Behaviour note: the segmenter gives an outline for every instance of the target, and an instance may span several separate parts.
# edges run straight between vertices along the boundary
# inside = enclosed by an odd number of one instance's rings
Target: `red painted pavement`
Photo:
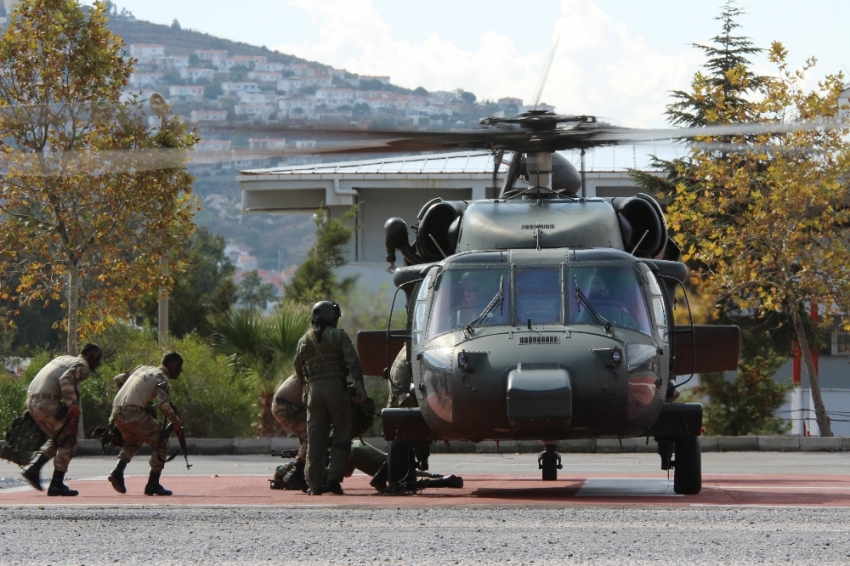
[[[72,498],[52,497],[29,488],[0,489],[0,507],[28,505],[211,506],[336,506],[340,507],[457,506],[547,506],[564,505],[665,506],[716,505],[813,506],[850,507],[850,476],[754,475],[703,475],[703,490],[699,495],[683,496],[628,494],[628,485],[641,482],[657,485],[667,475],[647,474],[593,474],[592,476],[564,475],[554,482],[545,482],[529,476],[487,475],[464,476],[465,487],[461,489],[428,489],[418,495],[390,496],[377,494],[368,484],[368,476],[355,476],[344,481],[345,497],[328,494],[316,497],[292,491],[270,490],[267,478],[260,476],[163,476],[162,483],[176,494],[170,497],[153,497],[142,494],[147,477],[128,477],[126,481],[128,492],[125,496],[115,492],[105,478],[69,481],[69,486],[80,491],[80,495]],[[626,494],[607,495],[579,496],[577,491],[589,480],[625,485]]]

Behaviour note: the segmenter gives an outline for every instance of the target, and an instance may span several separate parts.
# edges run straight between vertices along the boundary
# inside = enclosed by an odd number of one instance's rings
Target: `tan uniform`
[[[57,419],[55,415],[61,408],[63,402],[68,407],[78,406],[80,402],[78,385],[90,376],[91,371],[85,358],[66,355],[55,358],[39,371],[29,386],[27,394],[27,409],[43,431],[49,438],[39,451],[48,459],[55,456],[54,467],[57,471],[66,472],[70,462],[77,450],[77,423],[68,422],[67,418]]]
[[[139,366],[121,383],[123,375],[114,378],[121,387],[113,403],[112,419],[123,435],[123,447],[117,459],[129,463],[145,442],[153,449],[150,462],[151,472],[159,472],[163,469],[168,453],[168,439],[161,439],[162,426],[145,411],[146,404],[155,399],[161,413],[173,423],[182,423],[170,403],[170,384],[168,380],[168,373],[165,367]]]
[[[396,356],[391,368],[388,382],[389,392],[387,407],[394,408],[417,406],[415,399],[410,396],[410,387],[412,380],[412,370],[411,365],[407,363],[406,356],[407,348],[406,343]]]
[[[304,392],[304,383],[298,379],[297,375],[293,374],[276,390],[273,400],[271,410],[273,415],[283,427],[298,437],[300,448],[296,459],[300,461],[306,461],[307,451],[307,408],[303,398]]]
[[[320,343],[311,328],[299,341],[294,361],[296,374],[302,382],[306,381],[308,447],[305,474],[309,487],[314,490],[320,488],[323,483],[324,465],[331,427],[334,433],[331,449],[331,458],[326,479],[331,482],[342,482],[351,446],[351,421],[350,398],[346,390],[346,376],[350,375],[356,382],[363,382],[362,367],[351,340],[343,330],[329,327],[324,330]]]

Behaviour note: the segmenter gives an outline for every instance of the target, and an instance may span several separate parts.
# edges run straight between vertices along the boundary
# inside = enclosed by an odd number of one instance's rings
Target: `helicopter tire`
[[[698,494],[701,490],[701,455],[700,438],[696,436],[683,436],[677,438],[675,442],[674,487],[674,493],[687,495]]]

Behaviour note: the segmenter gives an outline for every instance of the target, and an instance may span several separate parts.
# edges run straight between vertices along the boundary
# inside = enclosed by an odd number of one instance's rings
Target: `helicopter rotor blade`
[[[533,109],[537,110],[539,105],[543,90],[548,79],[548,77],[560,38],[561,33],[559,29],[557,33],[553,44],[548,55],[546,64],[534,94],[533,101]]]

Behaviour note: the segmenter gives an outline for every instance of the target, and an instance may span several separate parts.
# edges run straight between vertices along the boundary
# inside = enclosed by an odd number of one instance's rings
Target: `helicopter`
[[[664,470],[672,470],[676,494],[697,494],[701,489],[702,404],[678,403],[677,376],[737,369],[741,330],[733,326],[674,325],[674,291],[685,283],[688,273],[679,249],[668,235],[662,206],[650,195],[590,199],[578,195],[585,176],[557,151],[588,148],[655,136],[659,133],[609,126],[590,116],[565,116],[546,111],[531,111],[517,117],[483,119],[481,131],[429,133],[395,141],[401,146],[483,148],[494,151],[496,167],[510,151],[508,170],[497,198],[471,201],[430,200],[422,208],[413,227],[397,216],[385,222],[386,255],[396,288],[405,293],[408,325],[405,330],[390,330],[358,333],[358,347],[364,367],[383,368],[393,387],[407,382],[392,372],[409,373],[404,405],[381,411],[385,439],[396,442],[542,440],[545,450],[537,457],[543,480],[556,480],[561,461],[556,442],[569,439],[654,437]],[[404,266],[395,267],[400,252]]]

